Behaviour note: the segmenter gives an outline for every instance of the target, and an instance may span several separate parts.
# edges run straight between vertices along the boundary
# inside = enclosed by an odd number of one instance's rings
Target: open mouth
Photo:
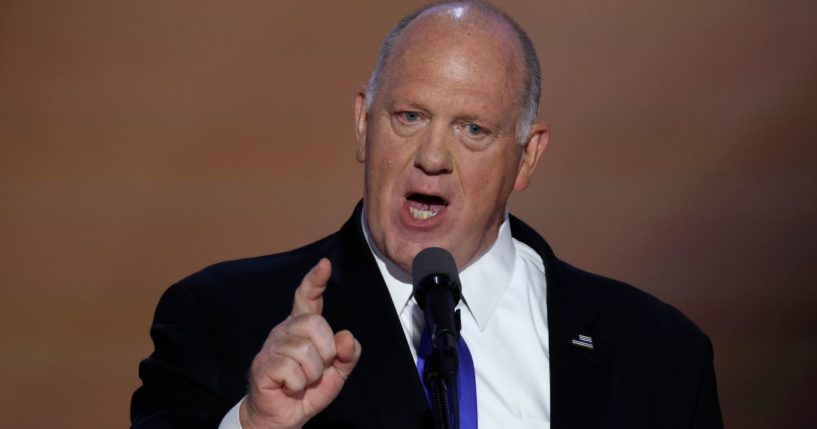
[[[446,200],[439,196],[416,193],[412,193],[406,197],[410,214],[414,219],[423,220],[432,218],[438,215],[448,204]]]

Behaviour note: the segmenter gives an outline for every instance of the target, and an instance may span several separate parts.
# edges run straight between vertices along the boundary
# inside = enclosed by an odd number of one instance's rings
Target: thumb
[[[354,338],[353,334],[346,329],[335,334],[335,341],[337,353],[334,362],[331,364],[343,379],[347,379],[358,362],[362,352],[362,347],[358,340]]]

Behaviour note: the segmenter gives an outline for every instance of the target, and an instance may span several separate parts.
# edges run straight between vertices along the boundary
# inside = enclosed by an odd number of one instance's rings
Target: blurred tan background
[[[345,221],[361,193],[362,168],[353,161],[352,109],[354,92],[368,77],[380,42],[391,24],[420,3],[243,1],[3,1],[0,5],[0,384],[0,428],[126,427],[130,393],[138,386],[137,363],[153,349],[147,334],[156,300],[172,282],[215,261],[287,250],[329,234]],[[727,425],[734,428],[815,427],[817,418],[813,399],[817,385],[817,167],[817,2],[805,1],[499,1],[526,28],[539,49],[544,72],[541,116],[552,125],[551,145],[531,188],[512,199],[512,211],[536,227],[562,257],[584,268],[631,282],[681,309],[713,338],[722,407]]]

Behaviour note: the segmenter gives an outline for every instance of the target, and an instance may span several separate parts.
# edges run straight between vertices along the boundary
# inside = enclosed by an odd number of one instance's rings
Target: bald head
[[[395,77],[393,71],[399,69],[395,61],[406,65],[407,61],[397,61],[407,54],[416,53],[409,48],[416,47],[428,56],[452,55],[453,50],[444,50],[444,39],[454,43],[455,48],[468,45],[477,49],[488,48],[490,44],[499,47],[500,53],[486,71],[508,73],[517,85],[509,89],[519,108],[516,132],[518,142],[524,143],[537,116],[540,91],[540,68],[537,56],[531,41],[519,25],[503,12],[486,2],[478,1],[445,1],[426,6],[406,16],[391,30],[382,46],[373,72],[370,78],[366,98],[366,109],[368,110],[385,80]],[[430,43],[436,45],[436,49],[431,49]]]

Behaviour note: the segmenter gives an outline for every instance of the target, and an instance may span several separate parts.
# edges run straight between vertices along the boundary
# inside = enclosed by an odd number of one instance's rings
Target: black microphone
[[[432,355],[426,365],[424,379],[441,376],[446,382],[455,385],[458,365],[457,346],[460,328],[459,310],[455,314],[455,308],[461,297],[461,286],[454,257],[446,250],[435,246],[420,251],[415,258],[412,265],[413,288],[415,300],[424,312],[426,326],[430,333],[432,345]]]

